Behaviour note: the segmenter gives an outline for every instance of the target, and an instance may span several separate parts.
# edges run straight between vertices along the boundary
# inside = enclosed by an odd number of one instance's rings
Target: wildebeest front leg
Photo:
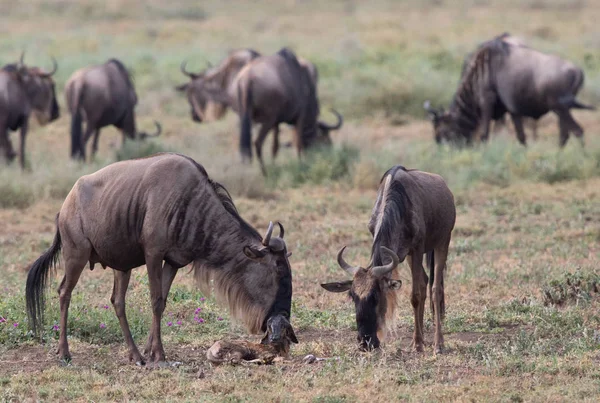
[[[172,266],[165,262],[163,268],[161,288],[161,291],[165,306],[166,308],[166,303],[171,286],[174,279],[178,270],[172,267]],[[152,332],[150,332],[144,351],[146,355],[150,354],[152,346],[153,341]]]
[[[139,365],[143,365],[145,363],[132,337],[126,316],[125,307],[125,298],[131,274],[131,270],[125,272],[117,270],[113,270],[114,274],[114,281],[113,292],[111,298],[111,302],[114,308],[120,323],[124,338],[129,350],[129,360]]]
[[[523,145],[526,146],[526,138],[523,125],[522,117],[519,115],[511,114],[511,119],[512,119],[518,141]]]
[[[13,161],[16,155],[12,146],[9,135],[8,131],[4,122],[0,122],[0,149],[3,149],[7,164]]]
[[[444,301],[443,278],[448,252],[449,240],[434,250],[435,261],[434,270],[434,283],[431,292],[431,296],[434,307],[434,316],[433,320],[435,325],[434,336],[434,353],[437,354],[442,353],[444,346],[444,342],[442,328],[442,321],[445,308],[443,305]]]
[[[272,151],[272,160],[274,161],[278,153],[279,147],[279,137],[280,133],[279,129],[279,125],[276,125],[273,130],[273,134]]]
[[[413,307],[414,315],[414,322],[413,349],[418,352],[422,352],[424,349],[424,339],[423,335],[424,319],[424,313],[427,290],[427,285],[428,279],[422,264],[423,255],[423,251],[415,251],[410,255],[407,258],[411,271],[412,277],[412,288],[411,303]]]
[[[100,130],[98,129],[93,132],[92,157],[93,158],[95,158],[98,148],[98,145]]]
[[[20,148],[19,152],[20,164],[22,169],[25,169],[26,162],[25,159],[25,149],[26,137],[28,129],[28,119],[24,119],[20,130]]]
[[[147,256],[146,261],[147,271],[149,280],[150,296],[150,300],[153,314],[153,318],[151,328],[151,340],[149,360],[156,364],[165,361],[165,355],[161,338],[161,320],[165,307],[165,301],[162,295],[162,257],[151,256]]]

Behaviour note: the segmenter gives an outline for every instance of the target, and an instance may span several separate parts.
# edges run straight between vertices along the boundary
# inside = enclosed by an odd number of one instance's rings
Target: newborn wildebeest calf
[[[182,155],[165,153],[146,158],[118,162],[79,179],[67,197],[57,217],[57,229],[53,244],[33,265],[27,278],[26,293],[27,309],[34,332],[40,331],[43,323],[44,291],[50,267],[55,263],[62,247],[65,274],[59,288],[61,318],[58,352],[63,359],[70,359],[66,333],[68,310],[72,291],[88,261],[92,270],[95,263],[114,268],[114,285],[112,301],[128,346],[130,360],[142,364],[144,360],[133,341],[125,314],[125,296],[132,269],[145,264],[148,272],[153,321],[145,352],[154,363],[165,361],[165,356],[161,340],[160,324],[168,293],[178,269],[191,263],[202,288],[208,290],[212,281],[217,299],[228,303],[232,316],[241,320],[251,333],[266,331],[270,319],[284,316],[286,325],[269,335],[269,341],[279,343],[286,326],[293,332],[289,323],[292,293],[292,276],[281,223],[279,237],[272,237],[273,227],[271,222],[264,238],[240,217],[226,189],[209,178],[204,168],[190,158]]]
[[[374,237],[371,254],[371,264],[366,268],[351,266],[343,260],[343,247],[338,254],[338,264],[354,278],[350,281],[322,284],[326,290],[334,292],[349,291],[355,305],[359,341],[362,349],[377,348],[385,337],[387,329],[393,322],[401,281],[397,279],[397,267],[407,256],[412,275],[412,294],[411,301],[414,311],[415,328],[412,345],[416,351],[423,351],[423,321],[428,278],[423,267],[423,256],[426,252],[430,272],[429,283],[432,313],[435,323],[434,349],[437,354],[443,350],[442,317],[445,312],[443,279],[449,245],[456,215],[453,195],[440,176],[416,170],[410,170],[398,165],[387,171],[382,178],[368,228]],[[383,255],[387,255],[392,260],[384,265]]]

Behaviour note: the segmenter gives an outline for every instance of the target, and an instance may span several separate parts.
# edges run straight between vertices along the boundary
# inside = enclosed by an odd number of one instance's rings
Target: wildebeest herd
[[[65,273],[59,287],[60,311],[59,356],[70,360],[67,336],[67,317],[72,292],[87,264],[92,271],[96,264],[114,269],[114,286],[111,299],[133,362],[162,362],[166,359],[161,339],[161,319],[172,282],[178,270],[190,264],[203,291],[213,290],[218,300],[227,304],[233,317],[244,323],[251,334],[264,333],[263,343],[286,355],[290,344],[298,342],[291,323],[292,274],[283,224],[271,222],[263,237],[240,216],[226,188],[211,179],[202,165],[182,154],[164,153],[145,158],[118,162],[77,180],[56,217],[56,230],[53,245],[31,266],[26,285],[27,310],[34,333],[43,330],[44,294],[49,274],[62,251]],[[348,292],[355,305],[359,347],[364,350],[378,349],[394,322],[401,284],[397,266],[406,259],[412,275],[411,303],[414,311],[413,349],[424,351],[423,322],[428,288],[431,312],[435,327],[433,346],[435,354],[443,351],[442,321],[445,313],[444,274],[456,212],[452,193],[441,176],[396,165],[382,176],[368,226],[373,239],[370,260],[366,266],[353,266],[344,259],[345,246],[338,252],[337,263],[353,279],[320,285],[329,292]],[[583,70],[557,57],[537,52],[505,33],[482,44],[466,58],[459,86],[448,112],[433,109],[429,103],[425,104],[434,124],[435,140],[467,145],[479,138],[486,141],[491,121],[500,121],[507,112],[512,118],[519,141],[525,144],[522,118],[536,119],[551,110],[559,116],[560,146],[564,146],[571,132],[582,140],[583,131],[570,114],[570,108],[593,109],[575,100],[583,82]],[[329,132],[342,127],[342,116],[335,112],[339,122],[333,126],[319,121],[318,72],[314,65],[285,48],[267,57],[248,49],[234,51],[217,66],[200,73],[189,72],[183,62],[180,69],[191,81],[176,88],[186,94],[194,122],[207,121],[210,107],[218,119],[231,107],[240,117],[240,150],[244,160],[252,159],[251,123],[261,124],[254,146],[263,174],[262,145],[269,132],[274,131],[272,155],[278,154],[280,123],[294,126],[294,144],[299,155],[315,145],[331,144]],[[76,71],[66,85],[67,102],[71,116],[71,157],[85,160],[87,141],[93,136],[92,154],[96,153],[100,128],[110,125],[118,127],[126,138],[138,139],[151,136],[136,129],[134,109],[138,99],[130,75],[120,61],[112,59],[104,64]],[[6,112],[1,116],[4,129],[0,135],[7,160],[15,157],[6,130],[21,128],[21,163],[24,164],[24,142],[29,114],[33,111],[43,124],[59,117],[52,75],[37,68],[25,67],[22,57],[18,64],[5,66],[0,73]],[[125,299],[132,268],[147,266],[153,319],[143,356],[134,343],[125,313]]]

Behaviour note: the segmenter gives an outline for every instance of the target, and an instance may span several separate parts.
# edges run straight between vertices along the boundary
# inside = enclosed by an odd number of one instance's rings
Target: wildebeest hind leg
[[[431,297],[434,305],[435,314],[433,319],[435,324],[434,335],[434,353],[439,355],[443,350],[444,344],[442,328],[443,310],[445,309],[442,305],[444,300],[443,279],[447,257],[449,240],[442,245],[436,248],[434,252],[435,257],[434,272],[434,283],[432,289]]]
[[[131,270],[125,272],[117,270],[113,270],[114,274],[114,281],[113,292],[111,298],[111,302],[114,308],[122,330],[124,338],[129,350],[129,360],[139,365],[143,365],[144,361],[132,337],[126,316],[125,307],[125,298],[131,274]]]
[[[273,124],[269,123],[264,123],[261,127],[258,135],[254,143],[255,147],[256,154],[259,161],[262,173],[265,177],[267,175],[262,155],[262,147],[265,139],[269,132],[273,128]]]
[[[7,164],[9,163],[14,159],[16,155],[12,146],[10,139],[9,134],[4,122],[0,122],[0,149],[3,149]]]
[[[26,165],[25,156],[25,149],[26,137],[28,129],[28,119],[24,119],[20,130],[20,148],[19,152],[20,164],[22,169],[25,169],[25,163]]]
[[[157,364],[166,360],[161,338],[161,320],[165,307],[165,301],[162,295],[162,256],[151,255],[146,257],[146,264],[149,281],[150,295],[150,299],[152,308],[153,316],[151,331],[151,342],[149,360]]]
[[[279,125],[276,125],[273,130],[272,154],[272,160],[274,161],[275,160],[278,153],[279,147],[279,137],[280,133],[279,129]]]
[[[98,148],[98,145],[100,130],[98,129],[93,132],[92,157],[93,158],[95,158]]]
[[[64,244],[63,254],[65,270],[65,274],[58,290],[60,305],[60,330],[58,350],[59,357],[68,362],[71,358],[69,350],[67,338],[67,327],[68,311],[72,292],[79,278],[89,259],[91,250],[91,246],[87,240],[80,243],[75,243],[68,239],[63,239],[63,246]]]
[[[568,130],[573,133],[574,136],[579,139],[583,147],[584,143],[583,136],[584,132],[582,128],[574,119],[569,110],[564,113],[564,118],[565,122],[568,126]]]

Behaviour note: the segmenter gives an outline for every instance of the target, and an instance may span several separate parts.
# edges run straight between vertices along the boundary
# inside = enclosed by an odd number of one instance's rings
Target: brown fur
[[[60,116],[60,112],[55,93],[55,83],[51,76],[56,70],[56,63],[52,72],[47,72],[37,67],[28,67],[23,64],[19,63],[5,65],[0,72],[0,149],[7,163],[12,162],[16,155],[8,132],[20,130],[20,138],[19,157],[21,168],[24,169],[26,165],[25,156],[25,145],[29,122],[29,118],[32,112],[40,124],[44,125],[55,120]]]
[[[210,179],[202,166],[186,156],[165,153],[145,158],[115,163],[78,180],[64,202],[57,219],[57,232],[52,247],[33,264],[28,276],[26,291],[28,312],[35,331],[42,326],[44,284],[49,271],[62,247],[65,271],[59,290],[61,314],[59,345],[59,354],[66,359],[70,358],[66,334],[68,309],[71,294],[86,264],[96,262],[114,269],[115,280],[112,301],[130,352],[130,359],[140,363],[144,361],[131,336],[125,313],[125,295],[132,269],[145,264],[148,273],[153,313],[153,323],[146,350],[153,362],[164,361],[164,352],[160,336],[160,322],[170,287],[178,269],[191,263],[206,289],[209,277],[213,277],[216,295],[230,305],[232,315],[246,324],[250,332],[256,333],[267,327],[267,319],[278,318],[279,333],[293,332],[289,323],[291,304],[291,274],[285,243],[281,237],[270,237],[269,242],[241,218],[225,188]]]
[[[392,327],[397,305],[400,285],[396,268],[382,276],[377,274],[374,269],[385,264],[382,246],[391,249],[401,261],[407,258],[412,274],[412,291],[411,302],[414,308],[415,330],[413,341],[415,350],[423,351],[423,317],[428,279],[423,266],[423,254],[435,251],[435,265],[429,268],[432,280],[429,284],[435,327],[434,345],[436,353],[443,349],[443,337],[441,327],[442,308],[444,304],[443,277],[449,244],[456,215],[453,196],[442,178],[437,175],[415,170],[408,170],[400,165],[392,168],[383,176],[368,227],[374,237],[369,268],[354,269],[354,279],[350,282],[321,284],[328,291],[341,292],[349,289],[357,308],[357,323],[362,348],[378,347],[380,339],[385,339],[388,328]],[[370,298],[377,295],[378,305],[374,306]],[[374,338],[375,331],[378,338]]]
[[[216,365],[225,363],[238,364],[249,361],[257,362],[265,364],[271,364],[279,354],[273,346],[253,343],[243,340],[236,341],[217,341],[207,350],[206,355],[207,360]]]

